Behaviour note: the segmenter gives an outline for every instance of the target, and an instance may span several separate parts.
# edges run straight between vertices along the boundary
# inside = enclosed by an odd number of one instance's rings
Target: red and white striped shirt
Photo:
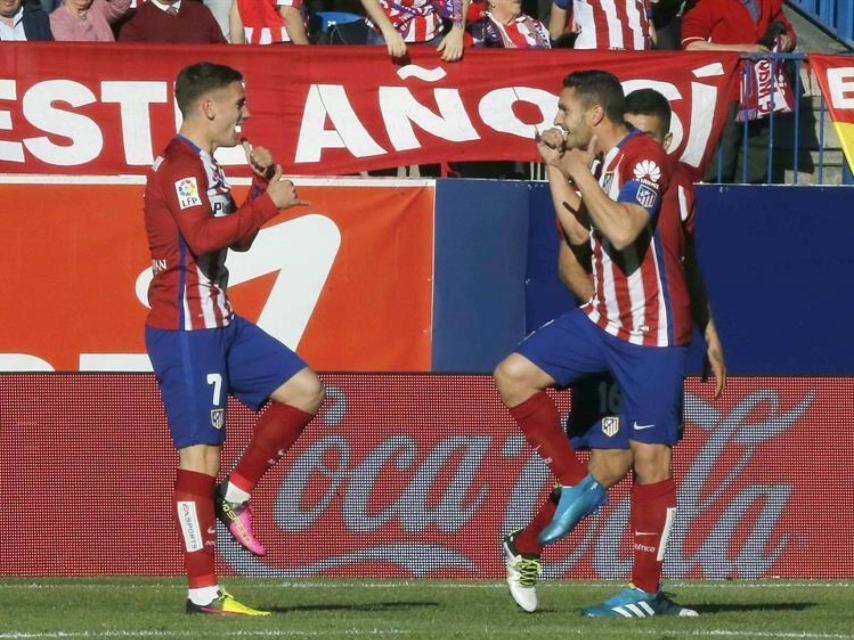
[[[650,5],[650,0],[572,0],[572,10],[570,30],[578,34],[573,48],[582,49],[650,50],[652,46],[650,20],[647,13]],[[557,2],[558,6],[566,9],[566,4]]]
[[[302,6],[302,0],[238,0],[238,10],[243,26],[246,44],[253,44],[264,45],[282,42],[292,42],[285,27],[286,22],[279,12],[279,7],[286,6],[291,6],[298,9]]]
[[[593,227],[590,233],[594,286],[594,296],[581,308],[593,321],[608,333],[634,344],[649,346],[671,346],[685,344],[690,341],[690,316],[685,278],[680,256],[683,248],[681,212],[670,205],[662,210],[662,193],[667,193],[671,166],[660,144],[634,130],[604,157],[599,184],[614,201],[638,203],[650,213],[650,220],[633,245],[618,252],[599,230]]]
[[[221,168],[208,152],[199,148],[186,138],[178,136],[169,143],[162,156],[158,157],[147,177],[144,211],[154,276],[149,287],[148,298],[151,309],[147,319],[147,326],[165,330],[195,330],[222,327],[230,323],[233,312],[227,296],[228,273],[225,263],[228,247],[246,241],[268,220],[276,215],[277,209],[271,198],[265,193],[237,208]],[[253,191],[257,193],[266,187],[256,181]]]
[[[388,17],[392,25],[401,35],[405,42],[423,42],[428,41],[441,34],[443,26],[443,22],[440,10],[444,8],[445,3],[439,0],[379,0],[379,4]],[[368,24],[377,29],[369,19]]]

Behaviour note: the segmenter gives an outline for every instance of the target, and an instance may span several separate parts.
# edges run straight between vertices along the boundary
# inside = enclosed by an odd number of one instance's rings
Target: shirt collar
[[[162,11],[166,12],[170,7],[170,6],[174,6],[176,10],[180,10],[181,0],[170,5],[170,4],[163,3],[157,0],[149,0],[149,2],[153,3],[156,7]]]

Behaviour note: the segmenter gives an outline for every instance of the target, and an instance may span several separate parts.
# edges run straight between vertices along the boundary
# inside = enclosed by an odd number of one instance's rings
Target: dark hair
[[[175,97],[182,115],[186,117],[198,99],[207,92],[227,86],[232,83],[242,81],[243,77],[240,72],[228,66],[205,62],[200,62],[181,69],[177,77],[175,88]]]
[[[664,133],[667,133],[670,129],[672,111],[668,100],[659,92],[652,89],[647,88],[636,90],[628,94],[625,98],[625,114],[631,114],[655,116],[661,119]]]
[[[597,104],[602,106],[609,120],[616,123],[622,123],[624,111],[624,96],[621,84],[614,74],[599,70],[574,71],[564,78],[563,84],[564,88],[573,88],[586,106]]]

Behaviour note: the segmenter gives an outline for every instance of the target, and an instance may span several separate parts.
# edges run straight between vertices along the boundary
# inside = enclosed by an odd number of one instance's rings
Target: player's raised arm
[[[161,187],[168,206],[174,217],[183,237],[195,255],[202,255],[226,248],[239,240],[256,231],[268,220],[275,216],[278,211],[277,203],[266,193],[254,200],[248,201],[236,211],[229,215],[218,216],[205,191],[199,187],[206,184],[206,179],[199,168],[189,166],[185,169],[179,166],[170,171],[168,175],[162,177]]]
[[[582,199],[592,222],[617,250],[622,250],[631,245],[648,225],[651,217],[657,213],[660,202],[661,162],[655,163],[660,178],[654,182],[645,178],[627,181],[615,201],[599,184],[598,179],[590,172],[596,151],[596,139],[594,135],[587,149],[571,149],[566,151],[561,158],[561,169],[566,176],[571,178],[582,195]]]

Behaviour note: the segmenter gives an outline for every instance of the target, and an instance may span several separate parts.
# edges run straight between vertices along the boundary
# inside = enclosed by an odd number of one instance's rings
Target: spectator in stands
[[[662,50],[681,50],[681,18],[687,3],[687,0],[650,0],[651,4],[650,16],[656,37],[655,48]]]
[[[655,31],[649,16],[651,8],[651,0],[611,0],[606,4],[606,0],[553,0],[549,24],[549,31],[552,39],[559,42],[569,36],[574,36],[574,49],[650,50],[656,39]]]
[[[401,58],[407,55],[407,43],[434,45],[444,61],[449,62],[461,59],[463,53],[465,26],[465,13],[469,0],[360,0],[368,16],[366,22],[371,29],[368,34],[368,44],[377,45],[386,44],[389,55],[395,58]],[[451,24],[450,30],[444,35],[445,22],[446,18]]]
[[[550,48],[549,32],[542,22],[522,12],[522,0],[489,0],[478,7],[474,3],[467,16],[472,20],[469,30],[472,35],[474,46],[493,48],[543,49]],[[479,9],[480,15],[471,15]]]
[[[295,44],[309,44],[306,32],[304,18],[301,10],[302,0],[233,0],[229,18],[229,33],[231,44],[264,44],[293,42]]]
[[[208,8],[218,23],[223,34],[227,39],[229,36],[230,9],[231,11],[232,0],[203,0],[203,4]]]
[[[119,37],[120,42],[201,43],[223,43],[227,42],[219,26],[210,11],[201,3],[194,0],[149,0],[140,5],[131,19],[122,27]]]
[[[782,8],[783,0],[698,0],[689,7],[682,19],[682,45],[684,49],[696,51],[734,51],[747,54],[761,54],[776,50],[787,52],[792,50],[796,43],[796,35]],[[721,182],[730,182],[744,174],[738,170],[740,151],[743,145],[743,123],[738,122],[739,111],[742,106],[741,93],[737,86],[731,98],[727,119],[721,137],[722,168]],[[767,177],[768,118],[753,119],[748,125],[749,150],[747,159],[747,182],[764,182]],[[714,161],[705,173],[704,181],[716,181],[719,166]]]
[[[0,0],[0,41],[50,41],[54,39],[51,32],[49,18],[38,2],[25,2],[21,0]]]
[[[51,29],[56,40],[61,41],[85,41],[114,42],[115,38],[110,25],[123,17],[130,7],[131,0],[64,0],[62,5],[49,16]]]

